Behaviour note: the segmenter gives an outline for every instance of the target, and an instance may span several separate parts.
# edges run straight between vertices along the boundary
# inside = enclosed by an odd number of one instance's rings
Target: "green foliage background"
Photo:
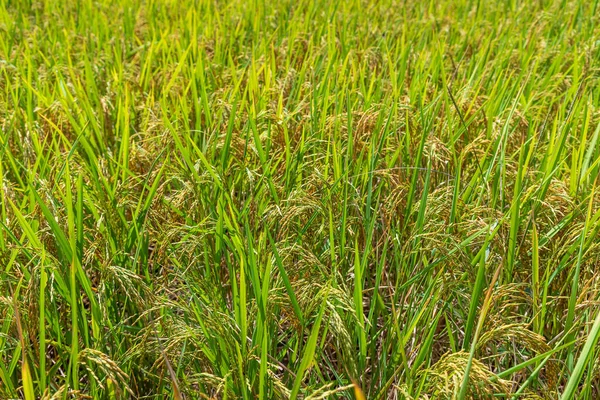
[[[310,399],[593,398],[600,396],[599,334],[600,173],[600,11],[597,1],[423,1],[97,0],[0,0],[0,216],[0,398]]]

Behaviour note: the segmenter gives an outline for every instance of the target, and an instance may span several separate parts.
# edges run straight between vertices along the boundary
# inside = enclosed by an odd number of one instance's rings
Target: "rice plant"
[[[594,399],[600,397],[600,120],[600,9],[598,0],[377,0],[222,0],[0,0],[0,278],[0,399],[496,399]]]

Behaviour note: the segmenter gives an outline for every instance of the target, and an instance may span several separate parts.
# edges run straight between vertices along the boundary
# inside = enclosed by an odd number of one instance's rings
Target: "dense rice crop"
[[[600,8],[597,0],[282,1],[136,0],[0,0],[0,277],[0,398],[44,399],[438,399],[497,398],[592,399],[600,397],[600,239]]]

